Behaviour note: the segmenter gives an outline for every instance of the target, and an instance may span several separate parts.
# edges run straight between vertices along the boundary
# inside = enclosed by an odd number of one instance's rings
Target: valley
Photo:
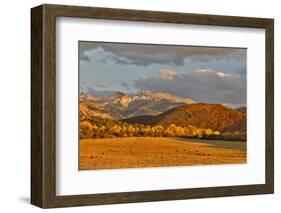
[[[88,94],[80,94],[80,162],[80,170],[98,169],[138,168],[151,167],[184,166],[246,163],[246,141],[247,137],[246,132],[246,107],[240,107],[236,109],[230,108],[220,104],[200,103],[188,98],[182,98],[166,93],[158,93],[147,91],[142,91],[138,93],[129,95],[119,92],[110,93],[104,96],[92,96]]]

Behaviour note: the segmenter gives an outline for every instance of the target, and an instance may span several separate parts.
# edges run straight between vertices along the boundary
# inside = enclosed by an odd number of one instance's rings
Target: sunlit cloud
[[[172,70],[168,69],[166,69],[162,68],[161,70],[160,68],[160,77],[163,79],[170,80],[174,79],[173,78],[176,74],[176,72]]]
[[[211,69],[199,69],[194,72],[177,74],[176,72],[172,72],[172,75],[164,76],[167,78],[163,78],[163,76],[157,77],[153,77],[146,79],[141,78],[136,80],[134,84],[137,88],[147,89],[152,91],[159,92],[168,92],[176,95],[180,97],[191,98],[198,102],[216,103],[220,103],[237,104],[242,105],[246,103],[246,84],[245,79],[238,75],[232,75],[223,73],[225,72],[218,71]]]

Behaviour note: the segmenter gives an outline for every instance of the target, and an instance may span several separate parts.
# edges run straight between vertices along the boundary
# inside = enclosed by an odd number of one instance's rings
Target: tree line
[[[129,124],[125,122],[118,121],[110,119],[111,118],[92,117],[91,120],[80,120],[80,139],[101,138],[131,137],[175,137],[198,138],[206,139],[229,140],[233,140],[246,141],[246,132],[226,132],[222,133],[219,131],[208,128],[198,128],[194,126],[190,125],[184,126],[178,126],[174,124],[171,124],[167,126],[163,126],[160,124],[155,125],[133,124]]]

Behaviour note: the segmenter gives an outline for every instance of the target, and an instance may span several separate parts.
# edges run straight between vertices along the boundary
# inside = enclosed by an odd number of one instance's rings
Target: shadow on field
[[[232,141],[214,140],[209,140],[186,138],[174,138],[177,140],[183,142],[188,142],[199,143],[203,144],[202,143],[210,145],[215,146],[218,148],[237,149],[242,150],[246,150],[247,146],[247,142],[245,141]]]

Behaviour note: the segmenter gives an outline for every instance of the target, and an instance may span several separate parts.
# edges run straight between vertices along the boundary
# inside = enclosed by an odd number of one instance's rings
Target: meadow
[[[159,167],[178,166],[213,165],[218,164],[237,164],[246,163],[246,141],[230,141],[210,140],[194,139],[175,137],[124,137],[122,138],[110,138],[88,139],[80,139],[80,155],[79,162],[81,170],[108,169],[129,168]]]

